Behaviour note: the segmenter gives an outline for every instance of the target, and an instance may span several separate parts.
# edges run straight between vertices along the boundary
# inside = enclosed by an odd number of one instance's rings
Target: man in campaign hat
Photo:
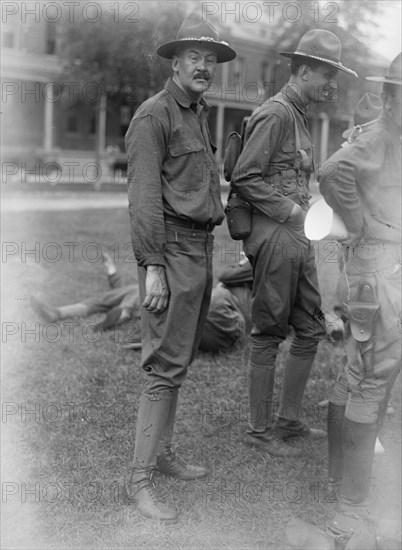
[[[323,430],[309,428],[301,421],[302,399],[319,341],[325,334],[325,318],[322,312],[313,249],[303,231],[303,222],[309,203],[309,179],[313,169],[312,145],[307,123],[306,107],[312,102],[317,103],[335,100],[337,91],[336,75],[338,71],[357,76],[354,71],[344,66],[341,61],[341,44],[337,36],[328,30],[314,29],[304,34],[294,52],[280,52],[291,59],[291,75],[288,82],[277,95],[269,99],[252,114],[246,129],[245,144],[232,176],[231,183],[234,189],[252,208],[252,227],[250,235],[244,241],[245,252],[253,266],[254,278],[252,309],[251,351],[249,362],[249,383],[250,417],[246,442],[272,455],[290,457],[300,456],[301,450],[286,443],[289,438],[299,436],[313,438],[327,437]],[[286,362],[277,421],[274,422],[272,408],[275,366],[279,344],[287,337],[289,324],[294,330],[294,336]]]
[[[351,143],[357,136],[363,132],[370,126],[378,121],[383,111],[383,106],[381,98],[375,94],[366,92],[358,102],[355,108],[353,118],[354,126],[343,132],[342,137],[346,139],[348,143]]]
[[[343,220],[349,232],[348,238],[343,241],[343,256],[345,264],[342,271],[346,322],[345,339],[347,362],[344,370],[337,379],[331,395],[328,410],[329,476],[339,487],[339,501],[336,513],[328,527],[337,535],[350,535],[366,525],[368,529],[370,480],[376,439],[383,417],[383,410],[395,376],[401,365],[401,345],[400,322],[401,298],[401,53],[392,62],[385,76],[368,78],[382,83],[383,112],[375,122],[371,124],[349,145],[333,154],[319,172],[320,189],[326,201]]]
[[[126,135],[126,147],[128,154],[128,198],[133,250],[138,264],[138,278],[141,301],[142,341],[142,367],[145,373],[145,387],[140,397],[137,422],[133,467],[127,490],[129,499],[137,504],[139,512],[145,517],[173,523],[178,517],[176,509],[165,503],[155,488],[153,480],[154,471],[186,480],[205,478],[209,473],[207,468],[186,463],[172,451],[171,447],[179,389],[197,350],[208,311],[212,286],[212,270],[213,228],[222,223],[224,214],[221,198],[219,174],[207,123],[208,106],[201,95],[210,87],[218,64],[234,59],[236,53],[226,42],[222,41],[213,26],[192,13],[182,24],[175,39],[158,47],[157,53],[172,62],[173,77],[169,78],[163,90],[143,103],[134,115]]]

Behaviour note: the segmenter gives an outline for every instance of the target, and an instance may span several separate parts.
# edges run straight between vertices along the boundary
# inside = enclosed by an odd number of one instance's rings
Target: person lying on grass
[[[213,352],[228,351],[237,343],[243,342],[250,324],[250,318],[252,275],[251,267],[247,259],[243,259],[238,263],[226,266],[212,292],[211,302],[207,319],[199,347],[200,351]],[[106,313],[106,318],[96,325],[93,329],[102,331],[113,328],[128,321],[137,321],[140,328],[140,302],[138,284],[123,285],[115,264],[109,254],[103,252],[102,258],[107,274],[110,289],[72,304],[53,306],[43,302],[33,296],[30,297],[31,306],[36,313],[44,322],[49,323],[72,317],[85,317],[97,313]],[[135,349],[141,347],[139,330],[131,336],[134,341],[124,345]]]
[[[252,269],[247,259],[244,255],[238,263],[231,264],[224,269],[213,291],[207,319],[199,349],[206,352],[224,352],[234,347],[235,343],[243,343],[251,327],[250,307],[251,309]],[[106,317],[93,328],[102,331],[111,329],[128,321],[137,321],[140,327],[140,305],[138,285],[134,284],[123,285],[115,264],[109,254],[102,252],[102,259],[107,275],[110,289],[75,303],[59,306],[52,306],[39,300],[35,296],[30,296],[30,302],[33,309],[43,322],[50,323],[72,317],[85,317],[98,313],[106,313]],[[335,313],[327,312],[325,315],[328,339],[334,343],[342,339],[343,331],[343,325],[341,320]],[[139,331],[130,335],[133,341],[122,345],[126,347],[137,349],[141,348],[140,336]]]

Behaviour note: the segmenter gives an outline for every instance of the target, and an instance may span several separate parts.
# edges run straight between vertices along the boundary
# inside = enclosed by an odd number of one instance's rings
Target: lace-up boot
[[[135,503],[140,514],[147,519],[152,519],[167,523],[175,523],[178,519],[178,515],[175,508],[167,504],[165,499],[161,492],[156,490],[154,482],[154,473],[153,469],[137,469],[133,468],[130,479],[126,486],[126,491],[129,501]]]
[[[207,468],[200,466],[189,465],[167,446],[163,453],[157,455],[156,469],[161,473],[172,476],[185,481],[205,478],[209,475],[209,471]]]

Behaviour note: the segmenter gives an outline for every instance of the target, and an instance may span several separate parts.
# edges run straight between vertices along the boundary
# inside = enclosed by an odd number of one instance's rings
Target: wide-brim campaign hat
[[[182,24],[177,34],[176,40],[165,43],[159,46],[157,50],[158,55],[167,59],[171,59],[176,52],[179,46],[195,43],[204,46],[210,47],[216,54],[218,63],[228,62],[236,57],[236,52],[231,48],[227,42],[220,40],[218,31],[207,21],[203,21],[201,17],[196,14],[190,14]]]
[[[303,35],[299,42],[298,46],[294,52],[279,52],[280,55],[291,58],[299,57],[317,60],[335,67],[342,71],[355,76],[358,76],[356,72],[344,66],[341,62],[342,47],[339,38],[332,32],[322,29],[312,29]]]
[[[381,82],[386,83],[391,83],[397,85],[402,85],[401,64],[402,66],[401,52],[396,57],[391,63],[386,74],[383,76],[372,76],[366,77],[366,80]]]
[[[364,129],[373,124],[378,120],[382,113],[383,109],[383,104],[381,99],[378,95],[370,93],[365,93],[356,105],[354,113],[354,126],[346,130],[342,135],[343,138],[348,139],[356,132],[361,133]]]

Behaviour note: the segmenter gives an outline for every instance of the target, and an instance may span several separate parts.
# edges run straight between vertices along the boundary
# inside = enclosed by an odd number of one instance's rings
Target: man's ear
[[[176,55],[173,55],[172,60],[172,69],[175,73],[176,72],[178,71],[179,59]]]
[[[307,81],[309,80],[310,76],[310,67],[307,65],[301,65],[299,69],[299,75],[302,80]]]
[[[391,104],[389,96],[386,93],[382,92],[381,99],[382,97],[383,105],[383,109],[386,111],[390,111],[391,109]]]

